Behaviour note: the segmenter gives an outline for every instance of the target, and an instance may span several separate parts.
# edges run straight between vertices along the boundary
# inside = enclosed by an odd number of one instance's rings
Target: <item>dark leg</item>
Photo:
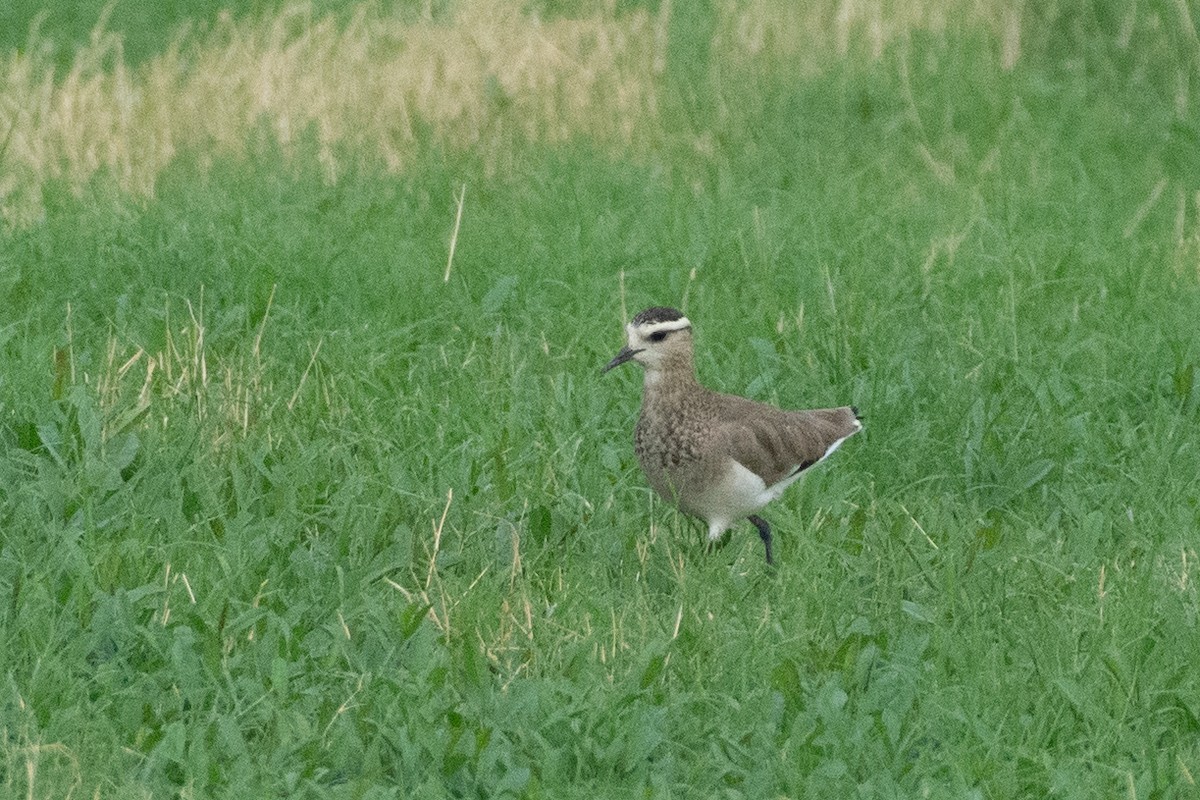
[[[772,546],[772,536],[769,524],[763,519],[756,515],[750,515],[748,518],[756,527],[763,542],[765,547],[766,561],[768,565],[773,565]]]

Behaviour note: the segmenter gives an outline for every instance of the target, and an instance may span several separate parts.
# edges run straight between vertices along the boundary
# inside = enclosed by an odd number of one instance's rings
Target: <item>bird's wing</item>
[[[730,456],[763,479],[765,485],[770,486],[813,465],[825,457],[837,443],[861,429],[855,410],[849,407],[803,411],[786,411],[740,398],[732,398],[742,402],[724,404],[723,416],[727,424],[727,446]]]

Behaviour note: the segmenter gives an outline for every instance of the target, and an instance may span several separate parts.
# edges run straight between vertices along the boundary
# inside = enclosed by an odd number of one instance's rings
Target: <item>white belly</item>
[[[713,541],[736,522],[756,512],[778,497],[792,483],[800,477],[800,472],[768,487],[760,477],[736,461],[730,460],[729,466],[722,475],[698,492],[693,493],[684,499],[684,510],[706,520],[709,526],[708,538]]]

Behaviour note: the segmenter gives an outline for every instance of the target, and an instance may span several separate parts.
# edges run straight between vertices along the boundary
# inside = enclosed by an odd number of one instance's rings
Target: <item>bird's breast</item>
[[[643,411],[635,430],[635,451],[644,469],[677,467],[699,459],[703,451],[708,427],[702,417],[684,408],[666,409],[647,408]]]

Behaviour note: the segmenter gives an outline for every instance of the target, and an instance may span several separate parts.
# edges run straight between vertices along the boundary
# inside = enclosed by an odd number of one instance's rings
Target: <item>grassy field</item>
[[[1200,795],[1200,485],[1200,49],[1195,1],[1023,6],[820,3],[780,8],[767,3],[619,5],[602,16],[535,3],[486,26],[468,4],[254,9],[137,29],[137,58],[122,54],[121,5],[91,39],[51,15],[40,22],[45,45],[9,43],[0,110],[0,646],[0,794],[9,797],[438,797],[1189,798]],[[650,496],[631,451],[640,388],[635,371],[598,375],[620,344],[624,317],[651,303],[681,305],[697,327],[699,375],[712,387],[794,407],[857,403],[868,428],[770,509],[779,568],[769,572],[749,524],[707,555],[701,528]],[[272,96],[249,80],[273,65]]]

